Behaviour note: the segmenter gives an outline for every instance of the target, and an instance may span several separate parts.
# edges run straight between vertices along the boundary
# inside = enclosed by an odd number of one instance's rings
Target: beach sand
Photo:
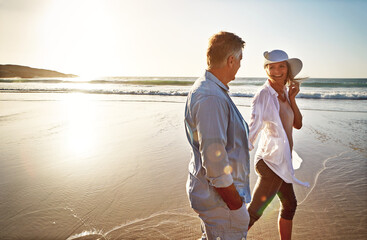
[[[185,97],[73,94],[35,94],[3,93],[0,97],[0,129],[1,133],[0,148],[0,184],[1,188],[0,203],[0,239],[197,239],[201,236],[199,219],[189,206],[185,188],[190,151],[186,138],[183,125]],[[297,177],[312,184],[310,188],[295,186],[299,206],[294,220],[293,239],[365,239],[367,235],[367,168],[366,161],[367,121],[365,112],[346,112],[303,110],[304,128],[294,132],[294,148],[303,160],[301,167],[296,172]],[[278,239],[277,228],[278,202],[276,198],[248,234],[249,240]],[[249,119],[250,107],[240,104],[239,108],[245,119]],[[258,178],[251,167],[251,190]]]

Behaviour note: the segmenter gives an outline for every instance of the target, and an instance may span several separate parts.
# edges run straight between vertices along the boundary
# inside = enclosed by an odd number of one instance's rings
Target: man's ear
[[[233,67],[232,66],[234,62],[234,56],[230,55],[227,59],[227,66]]]

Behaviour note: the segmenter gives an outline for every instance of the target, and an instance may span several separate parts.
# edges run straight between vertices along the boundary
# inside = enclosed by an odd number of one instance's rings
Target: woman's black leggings
[[[250,221],[249,226],[251,226],[262,216],[263,212],[276,195],[277,195],[281,202],[280,215],[283,219],[292,220],[295,214],[296,209],[297,205],[297,201],[295,195],[292,184],[288,184],[272,171],[262,159],[256,165],[256,170],[259,175],[256,185],[254,189],[252,200],[248,207],[248,211],[250,216]]]

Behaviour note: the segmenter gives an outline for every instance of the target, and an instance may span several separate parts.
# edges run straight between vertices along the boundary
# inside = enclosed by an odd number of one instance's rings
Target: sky
[[[304,66],[299,76],[329,78],[367,78],[367,1],[362,0],[222,0],[0,0],[0,64],[15,64],[47,69],[89,77],[98,76],[182,76],[193,77],[202,75],[206,67],[206,51],[209,37],[220,31],[234,32],[246,42],[240,69],[236,77],[265,77],[263,66],[263,52],[278,49],[285,50],[290,57],[300,58],[303,62]]]

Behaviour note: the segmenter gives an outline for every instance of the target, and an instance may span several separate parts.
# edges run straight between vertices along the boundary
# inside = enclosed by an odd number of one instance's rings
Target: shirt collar
[[[227,91],[229,91],[229,87],[225,85],[216,77],[210,72],[207,70],[206,69],[205,74],[206,79],[207,79],[215,83],[224,90]]]
[[[269,82],[269,79],[267,79],[265,85],[266,86],[267,86],[271,94],[274,95],[278,96],[278,94],[272,87]],[[285,86],[284,87],[284,91],[286,95],[287,99],[288,97],[288,93]]]

